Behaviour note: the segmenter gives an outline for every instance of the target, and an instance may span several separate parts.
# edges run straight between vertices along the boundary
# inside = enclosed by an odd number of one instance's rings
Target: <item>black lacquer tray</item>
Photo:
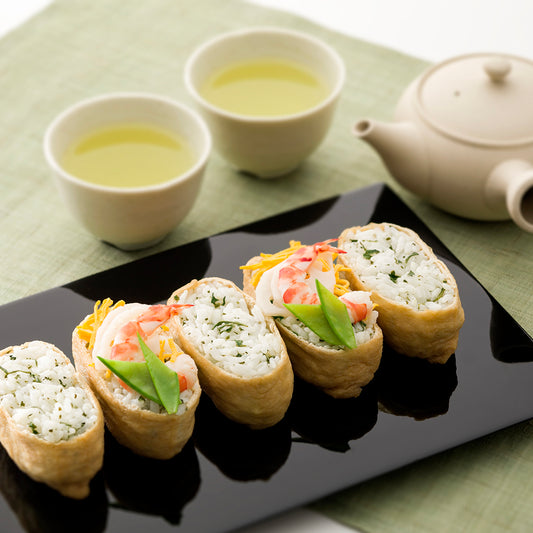
[[[182,452],[169,462],[138,458],[107,435],[104,468],[92,482],[91,496],[82,502],[69,500],[22,474],[0,447],[0,530],[5,531],[161,532],[172,531],[205,533],[227,531],[312,500],[521,421],[533,417],[533,341],[414,214],[388,187],[376,185],[164,252],[68,284],[0,307],[0,347],[37,339],[52,342],[69,355],[71,333],[76,324],[91,311],[94,301],[106,297],[149,303],[164,302],[175,289],[193,279],[212,275],[227,278],[241,285],[241,272],[238,267],[260,251],[273,252],[286,247],[290,238],[310,243],[338,236],[345,227],[387,221],[409,227],[418,232],[448,266],[458,283],[466,318],[456,354],[443,366],[403,357],[386,347],[378,374],[357,399],[334,400],[297,379],[292,403],[285,419],[273,428],[255,432],[224,419],[204,394],[199,407],[193,438]]]

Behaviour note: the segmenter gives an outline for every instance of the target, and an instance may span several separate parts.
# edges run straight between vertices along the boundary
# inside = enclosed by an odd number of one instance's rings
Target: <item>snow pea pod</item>
[[[138,334],[139,343],[146,362],[113,360],[97,357],[102,363],[127,385],[144,397],[151,400],[164,407],[168,414],[175,414],[180,404],[180,391],[178,374],[166,366],[150,349]]]
[[[178,407],[181,403],[180,398],[180,391],[178,374],[163,363],[150,349],[144,342],[138,333],[137,335],[139,343],[145,359],[148,369],[161,404],[169,414],[173,414],[177,412]]]
[[[162,405],[156,390],[146,362],[126,361],[106,359],[102,357],[97,358],[120,379],[130,387],[143,396],[161,405]]]
[[[324,341],[332,345],[342,345],[342,342],[332,329],[327,320],[320,304],[284,304],[287,309],[296,316],[299,320],[316,334]]]
[[[355,336],[350,318],[345,304],[330,291],[317,279],[316,284],[317,291],[323,312],[332,330],[341,341],[341,343],[351,349],[356,348],[356,343]]]

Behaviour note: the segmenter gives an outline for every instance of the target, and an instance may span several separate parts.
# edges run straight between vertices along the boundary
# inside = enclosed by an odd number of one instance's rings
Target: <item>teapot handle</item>
[[[522,229],[533,234],[533,165],[526,161],[518,159],[503,161],[495,167],[490,174],[486,185],[485,192],[487,203],[492,210],[506,210],[513,221]]]

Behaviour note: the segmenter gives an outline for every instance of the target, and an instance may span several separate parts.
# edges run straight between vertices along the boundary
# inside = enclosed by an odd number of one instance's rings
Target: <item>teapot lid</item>
[[[418,112],[435,128],[448,135],[473,143],[495,145],[528,143],[533,141],[533,107],[531,100],[533,93],[533,62],[516,56],[489,54],[485,53],[460,56],[438,64],[428,70],[420,79],[417,89],[417,102]]]

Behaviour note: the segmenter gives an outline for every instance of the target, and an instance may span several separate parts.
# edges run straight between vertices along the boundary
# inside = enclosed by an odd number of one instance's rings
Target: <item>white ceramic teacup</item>
[[[98,238],[125,250],[141,249],[156,244],[181,222],[191,209],[198,195],[211,146],[210,132],[200,116],[186,106],[162,96],[140,93],[113,93],[81,101],[61,113],[49,126],[44,136],[44,151],[46,159],[51,168],[61,195],[75,217],[92,233]],[[62,169],[61,159],[69,145],[85,135],[99,128],[123,123],[136,123],[165,128],[179,135],[190,143],[196,158],[192,168],[170,180],[159,184],[140,187],[117,187],[97,185],[77,178]]]
[[[197,103],[211,131],[215,147],[220,154],[237,169],[265,178],[284,175],[294,169],[319,146],[329,129],[336,104],[345,80],[345,69],[343,61],[333,48],[318,39],[306,34],[281,28],[254,27],[219,35],[198,48],[187,61],[184,74],[186,87]],[[296,62],[311,70],[327,85],[328,93],[318,105],[300,113],[272,117],[246,116],[226,111],[210,103],[201,94],[202,86],[213,72],[237,62],[265,58],[276,58]]]

